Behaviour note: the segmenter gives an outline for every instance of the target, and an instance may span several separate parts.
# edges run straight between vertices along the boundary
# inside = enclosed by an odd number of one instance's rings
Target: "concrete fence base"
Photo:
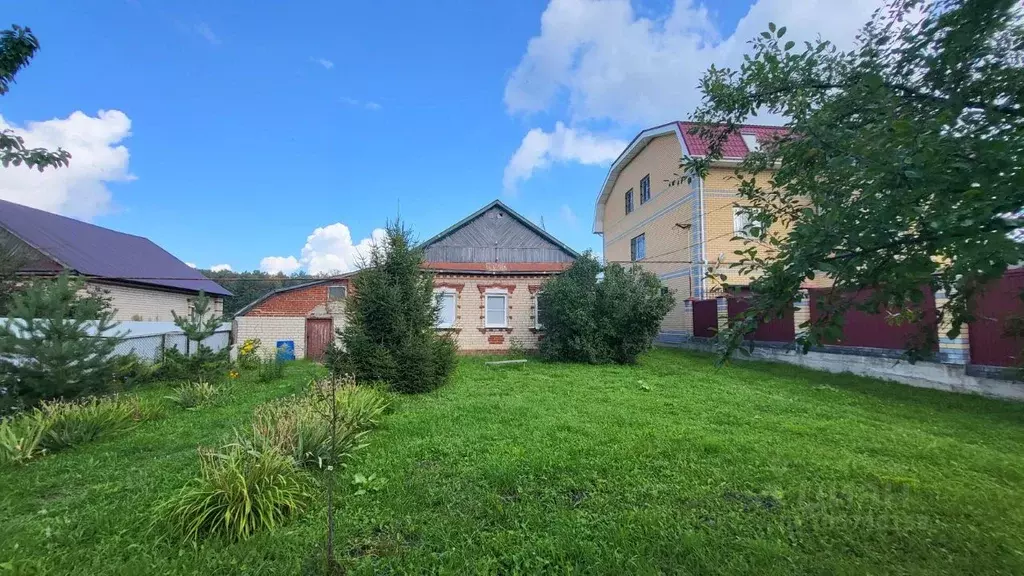
[[[919,387],[962,393],[969,393],[1004,399],[1024,401],[1024,383],[970,375],[963,366],[920,361],[913,364],[901,359],[824,351],[813,351],[803,354],[787,348],[771,346],[757,346],[749,357],[738,353],[734,357],[741,360],[751,359],[783,362],[832,373],[849,373],[881,379]],[[709,352],[713,351],[712,344],[708,341],[680,338],[663,338],[657,340],[656,345]]]

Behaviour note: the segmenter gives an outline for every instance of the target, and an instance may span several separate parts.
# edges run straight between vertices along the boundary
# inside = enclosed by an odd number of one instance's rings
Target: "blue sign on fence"
[[[281,340],[276,342],[276,356],[278,360],[295,360],[295,345],[293,340]]]

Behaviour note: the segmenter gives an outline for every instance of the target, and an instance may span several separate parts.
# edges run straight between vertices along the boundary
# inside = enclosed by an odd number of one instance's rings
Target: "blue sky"
[[[43,47],[0,105],[4,125],[23,131],[30,144],[63,145],[73,152],[72,168],[59,175],[0,171],[0,197],[87,219],[111,228],[147,236],[182,259],[205,267],[226,263],[234,269],[319,269],[349,267],[360,243],[398,212],[424,239],[498,197],[575,248],[600,250],[600,238],[590,233],[594,199],[612,157],[642,127],[685,117],[700,98],[693,87],[708,64],[738,62],[744,41],[762,29],[768,20],[796,19],[796,33],[848,36],[876,2],[850,2],[854,7],[815,10],[825,0],[740,0],[715,2],[710,10],[686,0],[650,2],[572,0],[479,2],[319,2],[291,3],[213,2],[152,2],[140,0],[78,3],[39,1],[6,5],[7,21],[32,27]]]

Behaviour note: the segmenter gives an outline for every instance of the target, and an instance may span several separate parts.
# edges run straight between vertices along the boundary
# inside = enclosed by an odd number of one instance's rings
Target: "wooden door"
[[[333,332],[333,322],[331,318],[307,318],[305,328],[305,357],[317,361],[322,361],[325,352],[334,335]]]

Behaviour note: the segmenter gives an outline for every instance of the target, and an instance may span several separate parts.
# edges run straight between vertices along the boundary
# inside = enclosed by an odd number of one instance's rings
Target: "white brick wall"
[[[437,274],[434,279],[435,289],[457,290],[456,305],[456,319],[453,332],[460,350],[464,352],[500,352],[508,350],[511,338],[517,338],[526,349],[537,349],[539,332],[535,329],[535,307],[534,292],[549,278],[532,276],[497,276],[493,277],[451,274]],[[501,285],[508,292],[507,329],[485,329],[484,312],[486,286]],[[499,292],[503,288],[491,288]],[[479,289],[484,286],[484,293]]]
[[[233,325],[236,348],[248,338],[259,338],[261,342],[261,349],[264,357],[272,357],[275,352],[276,342],[280,340],[294,340],[296,358],[305,358],[305,317],[240,316],[235,318]]]
[[[188,315],[190,302],[195,295],[162,290],[110,284],[90,283],[90,284],[106,291],[112,300],[112,305],[115,310],[114,319],[120,321],[138,320],[145,321],[173,321],[172,310],[180,315]],[[213,301],[214,314],[223,314],[223,299],[218,297],[211,297]]]

